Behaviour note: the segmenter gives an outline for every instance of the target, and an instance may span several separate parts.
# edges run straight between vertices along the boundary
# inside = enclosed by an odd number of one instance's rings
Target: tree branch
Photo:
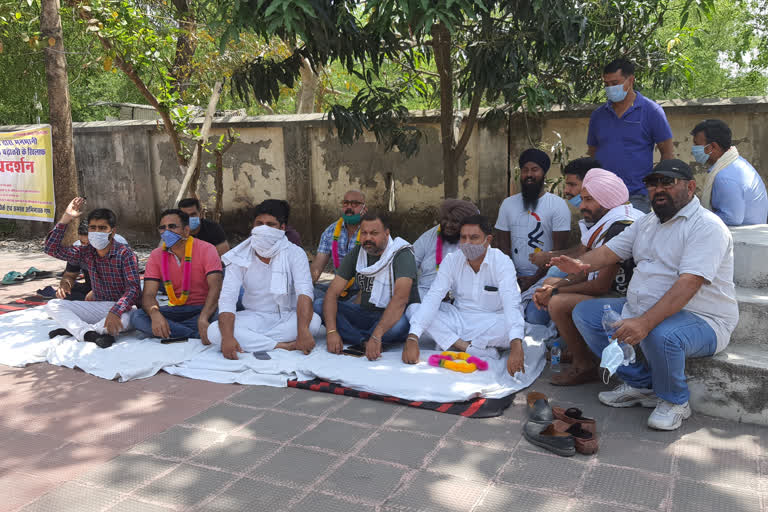
[[[477,120],[480,104],[481,104],[483,88],[478,84],[474,90],[471,104],[465,127],[459,140],[455,147],[454,156],[456,159],[462,154],[470,138]]]

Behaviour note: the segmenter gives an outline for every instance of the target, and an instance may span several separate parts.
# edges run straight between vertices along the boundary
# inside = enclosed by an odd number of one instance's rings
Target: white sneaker
[[[660,399],[658,404],[649,417],[647,423],[650,428],[661,430],[675,430],[680,427],[684,419],[688,419],[691,415],[691,410],[688,402],[681,404],[676,404]]]
[[[659,400],[652,389],[642,388],[635,388],[625,383],[622,383],[611,391],[601,392],[598,395],[599,400],[604,404],[613,407],[632,407],[638,405],[645,407],[657,407]]]
[[[482,359],[493,359],[497,360],[501,357],[498,349],[493,347],[480,348],[470,344],[466,351],[470,355],[478,357]]]

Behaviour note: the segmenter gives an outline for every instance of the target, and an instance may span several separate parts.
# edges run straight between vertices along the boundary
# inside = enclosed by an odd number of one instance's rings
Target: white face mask
[[[250,241],[253,249],[261,256],[266,258],[270,258],[274,256],[272,249],[280,239],[285,238],[285,231],[265,225],[261,225],[252,229]]]
[[[469,261],[473,261],[483,256],[487,249],[484,244],[460,243],[459,248],[464,255]]]
[[[633,347],[625,343],[619,343],[615,338],[603,349],[600,366],[603,371],[602,376],[603,382],[607,384],[609,379],[621,365],[627,366],[635,362],[635,352]],[[608,374],[606,378],[606,371]]]
[[[89,244],[98,250],[102,250],[108,246],[110,242],[110,232],[89,232],[88,235]]]

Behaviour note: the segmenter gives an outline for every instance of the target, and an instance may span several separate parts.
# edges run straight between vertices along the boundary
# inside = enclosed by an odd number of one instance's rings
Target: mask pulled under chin
[[[582,198],[580,195],[576,195],[569,199],[568,198],[568,203],[575,208],[578,208],[582,202]]]
[[[625,343],[619,343],[616,339],[612,339],[610,343],[603,349],[601,359],[600,367],[602,370],[602,381],[607,384],[613,374],[617,371],[618,367],[622,365],[627,366],[634,363],[636,361],[634,348],[630,345]]]
[[[466,258],[471,261],[479,258],[484,255],[487,249],[483,244],[460,243],[459,248]]]
[[[98,250],[102,250],[108,246],[110,242],[110,233],[102,232],[89,232],[88,235],[89,244],[93,247]]]
[[[277,242],[285,236],[285,231],[264,225],[263,225],[252,228],[250,241],[252,247],[257,254],[264,257],[272,257],[271,251]]]

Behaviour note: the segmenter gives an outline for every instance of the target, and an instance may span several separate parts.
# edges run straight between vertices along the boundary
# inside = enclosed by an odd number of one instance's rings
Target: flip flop
[[[0,284],[4,285],[8,285],[17,284],[25,281],[24,275],[19,272],[15,271],[10,271],[4,276],[2,280],[0,280]]]
[[[575,448],[576,452],[587,455],[595,454],[598,450],[598,441],[595,433],[583,427],[581,423],[576,423],[570,424],[559,420],[555,420],[552,425],[555,431],[573,436]]]
[[[46,298],[54,298],[56,295],[56,289],[52,286],[49,285],[44,288],[40,289],[39,289],[35,292],[40,296]]]
[[[23,273],[24,280],[30,280],[44,278],[53,275],[53,271],[42,271],[34,267],[30,267],[27,271]]]

